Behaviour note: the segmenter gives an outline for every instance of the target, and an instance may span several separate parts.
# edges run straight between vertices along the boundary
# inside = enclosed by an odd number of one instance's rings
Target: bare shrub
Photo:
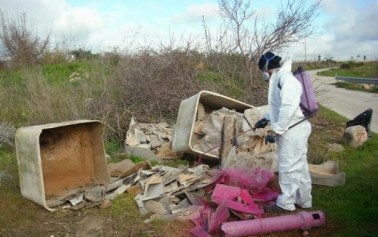
[[[265,22],[256,15],[257,10],[253,8],[251,0],[218,0],[219,9],[224,22],[216,32],[212,35],[203,18],[203,23],[205,34],[205,47],[208,55],[225,55],[239,57],[238,63],[242,66],[238,70],[237,74],[241,77],[245,84],[245,89],[250,93],[246,93],[245,101],[255,105],[265,104],[268,96],[260,94],[266,90],[267,84],[260,80],[260,75],[258,74],[257,61],[262,53],[268,50],[274,51],[282,49],[291,43],[307,37],[313,33],[314,29],[312,24],[320,4],[320,0],[315,1],[313,4],[307,5],[305,0],[296,1],[292,0],[283,1],[280,7],[277,11],[277,16],[270,21]],[[221,67],[227,65],[226,68],[231,69],[228,65],[220,61],[222,66],[216,68],[221,71],[228,71]],[[236,74],[236,67],[235,67],[230,75]]]
[[[118,70],[109,78],[104,95],[96,102],[98,105],[93,107],[98,109],[97,114],[107,115],[103,119],[108,124],[112,125],[115,135],[123,139],[127,130],[130,119],[133,115],[139,122],[151,122],[166,121],[172,123],[175,121],[181,101],[197,93],[202,89],[210,90],[221,93],[222,89],[213,82],[209,81],[199,81],[196,78],[200,70],[195,66],[198,65],[198,58],[189,56],[187,52],[183,52],[178,50],[174,50],[160,54],[144,51],[135,56],[125,56],[119,63]]]
[[[15,128],[14,126],[7,122],[1,122],[0,125],[0,148],[4,145],[14,146],[14,141],[13,143],[14,138]]]
[[[32,30],[27,26],[26,19],[26,13],[19,14],[16,19],[11,19],[0,10],[0,40],[4,49],[3,56],[12,58],[13,65],[19,67],[25,65],[29,66],[37,63],[42,57],[43,52],[45,51],[47,47],[49,42],[50,34],[42,39],[36,35],[34,35]]]
[[[67,60],[68,54],[65,52],[59,49],[56,49],[52,50],[46,50],[43,54],[43,63],[46,64],[53,64],[64,63],[69,60]]]

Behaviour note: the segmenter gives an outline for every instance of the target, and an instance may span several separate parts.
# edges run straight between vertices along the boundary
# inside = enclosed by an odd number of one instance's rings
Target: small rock
[[[356,126],[347,127],[344,133],[343,138],[345,142],[349,145],[354,148],[357,148],[363,145],[364,141],[365,143],[368,138],[368,135],[365,128],[364,127],[360,125],[356,125]]]
[[[96,186],[89,190],[85,191],[85,199],[92,202],[101,202],[99,201],[103,200],[105,187]]]
[[[166,214],[167,212],[167,211],[160,202],[150,200],[145,203],[145,208],[150,212],[160,214]]]
[[[100,207],[101,209],[105,209],[110,207],[112,203],[110,200],[106,199],[102,202],[102,203]]]

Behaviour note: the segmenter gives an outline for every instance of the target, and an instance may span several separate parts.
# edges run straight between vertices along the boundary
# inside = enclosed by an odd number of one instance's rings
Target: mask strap
[[[269,58],[268,59],[264,53],[264,58],[266,61],[266,62],[263,68],[263,71],[266,71],[268,69],[269,61],[276,57],[278,55],[273,55],[273,56]]]

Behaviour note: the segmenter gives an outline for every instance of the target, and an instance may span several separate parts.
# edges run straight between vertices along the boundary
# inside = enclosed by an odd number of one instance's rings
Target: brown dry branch
[[[162,53],[154,53],[143,51],[137,55],[121,58],[119,66],[115,73],[108,79],[107,84],[102,97],[98,99],[96,107],[99,113],[105,116],[102,120],[113,126],[114,131],[117,131],[117,136],[124,137],[128,127],[131,117],[135,117],[139,122],[157,122],[166,121],[172,123],[175,121],[181,101],[197,93],[202,89],[213,90],[211,91],[221,92],[221,88],[216,83],[208,82],[201,82],[197,80],[198,72],[198,65],[201,56],[194,51],[187,49],[182,51],[178,50],[168,50],[165,48]]]
[[[268,50],[277,50],[286,46],[290,43],[295,42],[311,35],[314,30],[312,23],[317,14],[320,4],[320,0],[315,0],[313,4],[307,5],[305,0],[296,1],[292,0],[282,1],[282,5],[277,11],[277,16],[273,21],[265,22],[258,18],[256,11],[253,7],[250,0],[219,0],[218,3],[221,15],[223,18],[224,22],[217,32],[214,38],[211,34],[203,18],[203,25],[205,32],[205,37],[207,54],[212,55],[217,52],[223,54],[234,55],[240,58],[241,70],[239,69],[238,73],[245,83],[245,88],[249,93],[249,97],[246,98],[250,104],[258,105],[266,103],[266,96],[262,97],[260,93],[266,90],[266,85],[260,79],[257,68],[257,61],[261,54]],[[227,71],[222,67],[216,67],[221,71]]]
[[[14,146],[14,135],[16,130],[14,126],[7,122],[1,122],[0,125],[0,149],[5,143],[5,145]]]
[[[0,52],[6,57],[10,57],[14,66],[18,67],[23,66],[28,66],[33,65],[40,61],[44,52],[47,48],[50,38],[50,33],[42,39],[33,33],[32,29],[27,26],[26,17],[26,13],[22,13],[17,15],[16,19],[12,19],[8,16],[0,9],[0,40],[3,46],[3,52]]]

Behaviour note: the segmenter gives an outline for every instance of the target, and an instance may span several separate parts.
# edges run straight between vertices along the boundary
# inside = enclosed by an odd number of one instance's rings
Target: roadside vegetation
[[[249,30],[243,27],[246,21],[253,19],[254,13],[248,4],[233,5],[228,1],[218,1],[228,27],[224,29],[230,37],[230,42],[223,42],[225,35],[215,35],[210,32],[204,19],[205,41],[201,43],[190,39],[178,45],[173,40],[156,48],[145,47],[136,49],[132,53],[117,51],[98,54],[81,48],[65,50],[57,47],[52,51],[48,45],[50,36],[40,37],[27,29],[25,15],[21,16],[20,22],[13,22],[0,10],[0,39],[8,51],[8,59],[0,63],[0,211],[0,236],[75,236],[79,222],[85,217],[101,218],[103,236],[136,236],[141,237],[168,236],[191,236],[186,230],[191,227],[191,223],[155,221],[150,224],[143,223],[147,217],[140,214],[132,197],[126,194],[116,199],[108,209],[93,208],[76,211],[65,210],[49,213],[40,206],[22,197],[19,186],[17,164],[14,143],[14,129],[26,126],[82,119],[95,119],[103,122],[106,153],[111,156],[110,163],[125,159],[131,159],[136,163],[144,160],[140,157],[129,157],[124,154],[124,141],[131,117],[140,122],[167,122],[174,125],[181,101],[203,90],[210,90],[256,106],[265,105],[267,101],[267,84],[261,80],[256,65],[258,57],[263,51],[280,49],[283,43],[291,43],[312,34],[311,22],[319,5],[319,1],[307,9],[303,9],[303,1],[294,1],[283,7],[276,24],[267,24],[259,34],[262,39],[254,39],[252,33],[260,29]],[[378,139],[375,133],[362,148],[355,150],[347,148],[341,153],[330,152],[328,143],[340,143],[346,119],[322,107],[319,115],[312,119],[313,133],[310,139],[309,162],[319,164],[329,159],[338,160],[342,170],[347,173],[347,186],[335,188],[314,187],[314,210],[323,210],[327,216],[327,226],[311,230],[311,236],[367,236],[378,231],[376,226],[378,213],[377,183]],[[294,66],[304,66],[308,70],[337,65],[337,62],[298,62]],[[190,158],[163,163],[170,166],[191,165]],[[302,236],[302,231],[295,231],[273,234],[268,236]],[[218,47],[211,45],[215,41],[224,43]],[[253,44],[260,46],[250,52]]]
[[[318,75],[325,76],[333,76],[331,77],[338,76],[352,77],[373,78],[378,78],[378,62],[376,61],[363,62],[347,61],[349,62],[344,62],[339,64],[340,67],[338,68],[333,69],[325,71],[319,72]]]
[[[345,62],[341,63],[339,68],[335,68],[330,70],[319,72],[318,75],[323,76],[329,76],[333,77],[338,76],[352,77],[365,78],[373,78],[378,79],[378,61],[362,62],[348,61],[350,62]],[[334,84],[338,87],[347,89],[352,90],[356,90],[374,93],[378,93],[378,85],[374,84],[365,84],[345,82],[337,82]]]

